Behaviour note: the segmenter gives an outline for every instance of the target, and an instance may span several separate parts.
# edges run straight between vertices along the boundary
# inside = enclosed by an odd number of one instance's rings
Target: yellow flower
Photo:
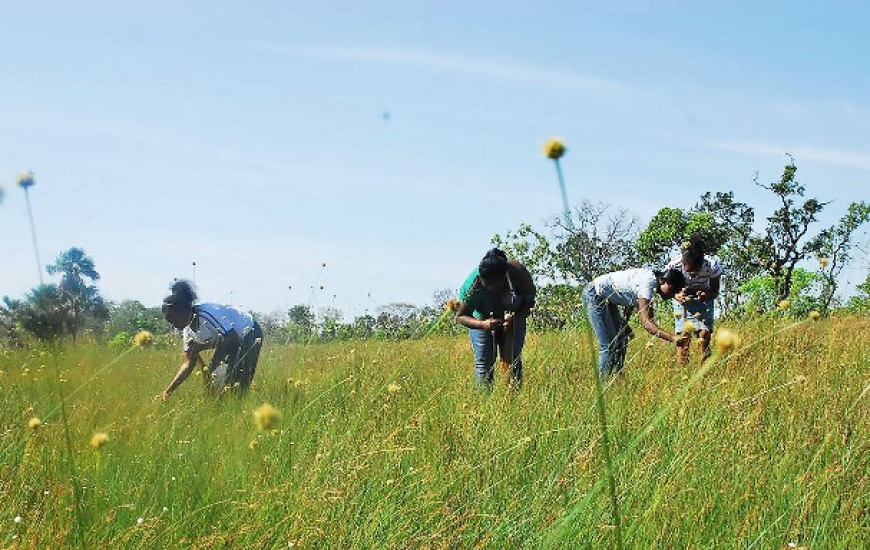
[[[821,315],[819,311],[813,310],[808,314],[809,318],[813,321],[818,321],[821,317]]]
[[[686,320],[684,324],[683,331],[682,329],[683,334],[692,334],[695,332],[696,328],[694,324],[690,320]]]
[[[741,342],[740,337],[735,333],[725,328],[719,328],[715,334],[715,344],[718,351],[723,354],[731,349],[739,346]]]
[[[99,450],[101,448],[109,441],[109,436],[105,433],[95,433],[90,440],[90,446],[95,449]]]
[[[132,339],[133,345],[137,347],[146,347],[150,346],[153,342],[153,337],[152,333],[146,330],[140,330]]]
[[[829,262],[828,258],[823,256],[819,258],[819,264],[822,269],[826,268]]]
[[[456,311],[459,307],[461,302],[455,298],[451,298],[447,301],[446,305],[448,310],[452,311]]]
[[[277,427],[281,420],[282,415],[280,411],[267,403],[264,403],[254,411],[254,421],[258,430],[263,431],[268,431]]]
[[[42,424],[41,420],[37,417],[32,417],[28,422],[28,427],[32,430],[36,430],[40,428]]]
[[[544,144],[543,151],[544,155],[550,159],[557,160],[563,156],[566,150],[565,146],[560,140],[556,139],[550,139]]]
[[[396,394],[401,390],[401,386],[399,384],[395,383],[391,383],[388,387],[388,391],[390,395]]]
[[[674,312],[673,316],[674,316],[675,319],[679,319],[683,317],[683,315],[682,314],[678,312]]]
[[[252,450],[255,450],[259,444],[259,442],[255,439],[256,440],[251,440],[249,444],[249,448]]]
[[[783,310],[784,311],[789,309],[790,307],[790,302],[787,300],[781,300],[778,305],[779,309]]]

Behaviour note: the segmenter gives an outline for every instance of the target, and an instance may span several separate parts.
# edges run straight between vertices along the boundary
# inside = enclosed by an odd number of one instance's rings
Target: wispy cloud
[[[707,143],[706,147],[714,150],[734,152],[766,157],[773,156],[781,157],[787,153],[792,154],[800,160],[804,160],[855,169],[870,171],[870,151],[855,151],[809,146],[789,146],[784,144],[764,143],[749,141],[717,141]]]
[[[373,63],[401,65],[457,74],[465,74],[537,84],[607,91],[627,90],[628,86],[616,81],[564,70],[544,68],[504,61],[464,56],[449,55],[409,49],[395,49],[352,47],[310,47],[270,43],[257,43],[257,48],[277,54],[307,58],[326,59],[341,61],[357,61]]]

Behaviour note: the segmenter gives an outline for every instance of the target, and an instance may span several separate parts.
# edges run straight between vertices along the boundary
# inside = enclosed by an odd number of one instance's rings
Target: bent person
[[[520,262],[508,259],[505,253],[498,248],[489,250],[461,287],[459,295],[460,302],[455,321],[468,328],[474,357],[476,387],[489,390],[493,384],[496,347],[501,358],[503,369],[513,387],[517,389],[522,385],[523,371],[521,355],[526,335],[527,318],[535,304],[536,288],[529,272]]]
[[[710,342],[714,327],[715,313],[714,309],[715,301],[719,294],[721,277],[723,269],[718,259],[712,256],[705,256],[706,246],[700,235],[693,235],[689,241],[683,245],[681,257],[673,258],[666,268],[681,270],[686,282],[684,289],[674,296],[673,305],[676,333],[683,333],[686,327],[686,321],[690,321],[695,330],[687,331],[700,338],[700,352],[704,361],[710,355]],[[680,365],[689,363],[690,351],[688,339],[683,345],[677,347],[677,360]]]
[[[196,303],[197,296],[187,281],[176,281],[171,287],[171,294],[164,299],[162,306],[163,316],[173,327],[182,331],[184,346],[184,361],[179,370],[161,396],[164,401],[185,381],[198,363],[203,363],[199,353],[207,349],[215,349],[208,371],[211,376],[212,389],[219,392],[222,388],[227,387],[239,393],[246,391],[250,386],[256,370],[263,337],[259,324],[248,314],[233,308],[212,303]]]
[[[682,289],[685,283],[682,272],[671,269],[664,273],[641,268],[635,268],[601,275],[586,285],[583,291],[582,299],[591,325],[599,344],[598,375],[603,378],[611,374],[620,374],[624,366],[626,348],[632,335],[627,322],[634,308],[638,308],[641,324],[649,333],[663,340],[679,345],[684,341],[684,337],[670,333],[658,326],[652,318],[650,304],[656,293],[664,299],[669,299]],[[625,308],[624,315],[619,311],[619,307]]]

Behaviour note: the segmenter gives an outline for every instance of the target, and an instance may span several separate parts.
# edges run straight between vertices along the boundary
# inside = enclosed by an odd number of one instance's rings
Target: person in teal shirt
[[[528,270],[519,262],[508,259],[506,254],[497,247],[489,250],[479,264],[468,277],[460,289],[456,320],[460,324],[468,328],[474,356],[476,387],[489,390],[493,383],[496,346],[504,369],[513,387],[518,389],[522,385],[523,373],[521,354],[527,329],[527,318],[535,304],[536,287]]]

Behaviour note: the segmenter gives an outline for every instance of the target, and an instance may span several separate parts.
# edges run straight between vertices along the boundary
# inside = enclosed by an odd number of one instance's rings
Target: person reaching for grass
[[[199,354],[206,349],[215,349],[209,369],[214,390],[219,391],[225,386],[241,394],[249,388],[257,367],[263,336],[259,324],[248,314],[233,308],[212,303],[196,303],[197,295],[188,281],[180,280],[171,284],[171,294],[163,300],[162,311],[164,317],[173,327],[182,331],[184,346],[184,362],[168,386],[160,396],[164,402],[190,374],[198,363],[204,364]]]
[[[519,389],[523,376],[521,354],[526,334],[527,318],[535,304],[536,288],[529,272],[520,262],[508,259],[506,254],[497,247],[489,250],[461,287],[459,295],[460,302],[455,318],[458,323],[468,328],[474,356],[476,386],[480,389],[491,389],[494,376],[494,367],[497,345],[504,370],[514,388]]]
[[[670,299],[683,288],[685,281],[681,272],[673,269],[661,272],[640,268],[635,268],[601,275],[586,285],[582,294],[583,303],[599,345],[598,371],[601,378],[614,374],[622,374],[628,342],[632,335],[627,322],[634,308],[638,308],[641,324],[649,333],[659,338],[681,346],[686,337],[669,333],[657,325],[653,319],[650,303],[656,293],[665,299]],[[621,305],[626,311],[624,315],[618,310]]]
[[[685,332],[691,335],[697,335],[700,339],[700,352],[704,361],[710,355],[710,342],[714,326],[714,305],[720,289],[720,282],[723,269],[718,259],[712,256],[705,256],[706,247],[702,237],[693,234],[690,240],[683,244],[681,255],[671,260],[665,268],[676,269],[682,272],[686,282],[685,288],[674,296],[673,305],[675,321],[675,331],[679,333]],[[677,347],[677,362],[682,365],[689,363],[690,354],[689,341],[687,339],[683,345]],[[687,319],[691,324],[691,329],[687,330]]]

